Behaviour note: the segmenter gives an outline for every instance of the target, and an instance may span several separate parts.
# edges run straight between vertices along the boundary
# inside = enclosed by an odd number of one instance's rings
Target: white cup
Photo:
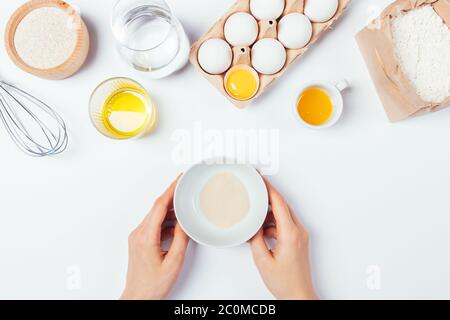
[[[344,106],[342,92],[350,86],[347,80],[343,80],[334,85],[326,82],[313,82],[309,83],[302,87],[302,88],[294,106],[294,112],[295,116],[299,121],[303,125],[309,128],[314,129],[323,129],[328,128],[332,126],[338,122],[342,115]],[[312,125],[306,122],[300,115],[298,111],[298,102],[301,96],[304,92],[311,88],[319,88],[325,91],[329,96],[331,100],[333,107],[333,112],[327,122],[321,125]]]

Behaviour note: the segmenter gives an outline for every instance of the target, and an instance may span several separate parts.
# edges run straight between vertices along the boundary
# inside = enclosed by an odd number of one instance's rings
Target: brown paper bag
[[[423,101],[416,92],[414,88],[404,73],[402,72],[395,56],[391,32],[391,20],[400,14],[414,9],[423,5],[432,5],[437,14],[444,20],[446,24],[450,27],[450,2],[446,0],[397,0],[383,11],[381,15],[365,28],[357,34],[356,39],[375,85],[379,96],[388,117],[392,121],[399,121],[406,118],[442,109],[450,105],[450,97],[440,103],[434,103]]]

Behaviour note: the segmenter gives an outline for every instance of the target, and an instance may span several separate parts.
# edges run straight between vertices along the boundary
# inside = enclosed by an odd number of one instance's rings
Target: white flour
[[[392,23],[392,34],[396,56],[402,70],[406,75],[421,98],[425,101],[438,103],[446,99],[450,94],[450,33],[449,29],[438,14],[434,10],[431,6],[424,6],[399,16]]]
[[[29,66],[39,69],[48,69],[56,67],[68,60],[75,48],[77,40],[77,33],[75,29],[71,28],[70,17],[65,11],[54,7],[42,7],[34,10],[24,17],[17,27],[14,40],[16,50],[20,58]]]

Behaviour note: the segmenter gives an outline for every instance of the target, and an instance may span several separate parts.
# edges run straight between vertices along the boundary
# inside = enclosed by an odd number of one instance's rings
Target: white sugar
[[[53,7],[42,7],[32,11],[24,17],[17,27],[14,40],[16,51],[20,58],[29,66],[39,69],[49,69],[59,66],[68,60],[75,48],[77,40],[77,34],[75,29],[71,26],[71,22],[69,14],[63,10]]]
[[[427,5],[408,12],[399,16],[392,21],[392,34],[394,42],[394,46],[397,59],[402,70],[406,75],[419,95],[424,101],[437,103],[441,102],[450,96],[450,33],[449,29],[440,16],[436,13],[432,7]]]

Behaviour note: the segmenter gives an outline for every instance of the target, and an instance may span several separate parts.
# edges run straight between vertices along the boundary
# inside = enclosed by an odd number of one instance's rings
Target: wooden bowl
[[[26,72],[42,78],[55,80],[67,78],[77,72],[85,62],[88,54],[90,45],[88,29],[79,15],[70,5],[63,1],[55,0],[31,0],[17,9],[11,17],[7,25],[5,36],[5,43],[7,52],[14,64]],[[55,7],[65,11],[72,17],[74,25],[77,26],[76,31],[76,45],[70,57],[62,64],[53,68],[47,69],[39,69],[31,66],[24,62],[17,52],[15,45],[15,34],[18,26],[24,17],[34,10],[43,7]]]

